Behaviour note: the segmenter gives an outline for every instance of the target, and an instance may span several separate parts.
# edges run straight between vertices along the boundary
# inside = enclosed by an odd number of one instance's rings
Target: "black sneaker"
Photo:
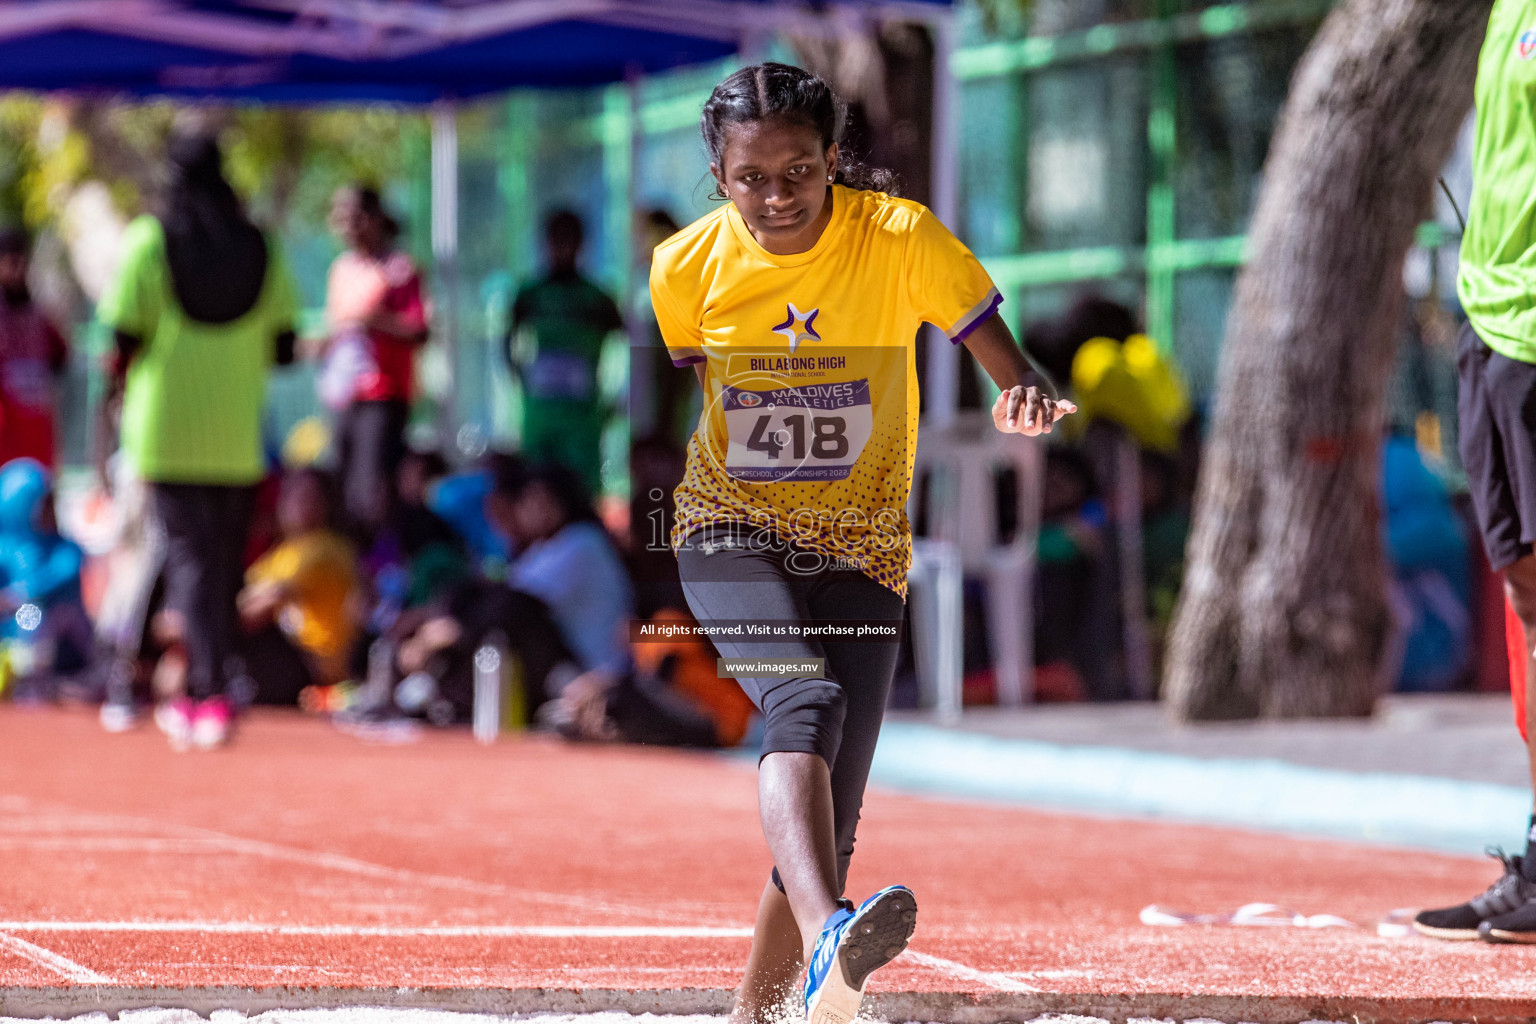
[[[1522,906],[1508,913],[1484,921],[1479,925],[1478,935],[1481,940],[1494,943],[1507,943],[1530,944],[1536,943],[1536,897]]]
[[[1482,894],[1463,904],[1448,908],[1422,911],[1414,919],[1414,929],[1425,936],[1448,940],[1473,940],[1480,937],[1480,929],[1486,927],[1488,922],[1523,911],[1530,911],[1532,938],[1499,941],[1536,941],[1536,888],[1536,884],[1525,879],[1521,872],[1521,856],[1506,856],[1500,851],[1490,851],[1490,855],[1501,860],[1505,869],[1503,875]]]

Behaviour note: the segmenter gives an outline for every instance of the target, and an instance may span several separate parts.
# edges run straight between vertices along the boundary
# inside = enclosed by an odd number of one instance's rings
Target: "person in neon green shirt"
[[[222,158],[215,140],[207,136],[174,137],[167,148],[172,178],[160,215],[139,217],[127,229],[121,266],[97,313],[115,332],[117,347],[115,382],[122,391],[121,445],[130,467],[151,486],[156,517],[165,534],[167,605],[181,616],[188,658],[187,697],[169,703],[156,715],[175,746],[215,747],[226,741],[233,713],[224,692],[236,635],[235,600],[256,485],[266,471],[259,426],[269,368],[293,358],[294,289],[279,247],[248,220],[222,172]]]
[[[1520,727],[1527,740],[1532,777],[1536,782],[1536,729],[1528,725],[1536,703],[1528,700],[1526,688],[1536,681],[1530,658],[1536,639],[1536,334],[1536,4],[1528,0],[1497,0],[1491,14],[1480,57],[1475,90],[1474,184],[1461,254],[1457,291],[1468,318],[1457,344],[1459,433],[1458,444],[1489,564],[1503,576],[1507,600],[1524,635],[1510,644],[1511,683]],[[1504,873],[1486,892],[1464,904],[1421,912],[1414,921],[1419,933],[1443,938],[1536,943],[1536,816],[1528,821],[1525,854],[1504,858]]]

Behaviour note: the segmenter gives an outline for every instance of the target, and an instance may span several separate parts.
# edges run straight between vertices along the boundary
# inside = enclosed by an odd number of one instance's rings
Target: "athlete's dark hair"
[[[742,68],[717,85],[703,107],[701,131],[712,161],[722,167],[727,130],[731,125],[782,118],[817,131],[823,150],[840,141],[846,118],[846,107],[823,78],[799,68],[771,61]],[[899,183],[893,171],[861,165],[844,153],[839,161],[835,182],[853,188],[896,193]],[[717,191],[714,198],[726,198]]]

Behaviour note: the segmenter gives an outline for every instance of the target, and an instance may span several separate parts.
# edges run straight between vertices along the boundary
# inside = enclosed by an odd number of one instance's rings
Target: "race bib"
[[[525,378],[529,393],[535,398],[587,401],[593,396],[594,372],[588,360],[576,354],[560,352],[540,352],[527,369]]]
[[[737,479],[758,482],[846,480],[871,436],[873,420],[868,379],[758,391],[725,386],[722,395],[728,438],[726,471]]]

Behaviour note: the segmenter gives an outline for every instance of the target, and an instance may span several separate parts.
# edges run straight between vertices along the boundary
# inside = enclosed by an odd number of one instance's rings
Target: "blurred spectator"
[[[1458,446],[1456,340],[1458,324],[1450,313],[1432,296],[1407,302],[1386,394],[1387,423],[1392,433],[1417,437],[1419,447],[1435,471],[1462,492],[1466,489],[1465,471],[1461,467]]]
[[[1037,663],[1036,691],[1040,699],[1119,699],[1127,696],[1123,668],[1117,656],[1120,642],[1113,538],[1106,504],[1100,496],[1092,470],[1082,455],[1073,449],[1054,445],[1047,452],[1038,547],[1038,596],[1036,602],[1035,656]]]
[[[1182,585],[1186,545],[1191,526],[1190,507],[1180,489],[1179,468],[1175,459],[1160,452],[1142,450],[1140,462],[1142,549],[1147,594],[1146,606],[1152,627],[1152,640],[1155,646],[1153,665],[1161,665],[1161,641],[1170,627]]]
[[[259,425],[270,365],[293,359],[294,290],[279,247],[248,220],[223,174],[220,148],[209,136],[176,136],[169,145],[170,181],[159,216],[142,216],[128,227],[120,272],[103,299],[98,313],[116,336],[115,386],[122,386],[121,443],[131,469],[152,488],[156,516],[166,535],[166,601],[183,625],[187,656],[187,697],[168,702],[158,717],[175,747],[221,745],[228,737],[233,712],[225,693],[237,629],[235,601],[256,484],[265,473]]]
[[[1392,571],[1391,596],[1397,634],[1397,670],[1391,685],[1401,691],[1440,691],[1453,689],[1470,664],[1472,654],[1470,562],[1466,529],[1453,507],[1445,484],[1425,463],[1412,437],[1392,435],[1384,442],[1382,476],[1385,540]]]
[[[657,322],[647,303],[646,345],[643,351],[648,358],[649,385],[656,395],[652,422],[640,424],[632,417],[632,422],[657,440],[664,440],[684,448],[696,425],[703,396],[692,377],[677,373],[665,348]],[[655,247],[680,230],[679,226],[664,209],[651,209],[640,220],[640,249],[638,262],[648,267]],[[640,493],[637,485],[634,493]]]
[[[428,492],[426,502],[428,509],[449,525],[466,546],[475,567],[488,576],[501,578],[512,553],[511,541],[493,528],[485,512],[485,502],[493,490],[511,491],[520,486],[527,473],[527,465],[519,455],[501,452],[490,452],[477,467],[448,475],[436,483]]]
[[[28,238],[18,229],[0,231],[0,466],[16,458],[32,458],[51,470],[55,457],[55,384],[67,365],[68,353],[66,341],[51,321],[33,301],[27,282],[30,258]]]
[[[136,693],[140,678],[141,659],[164,561],[165,536],[153,514],[153,493],[127,466],[120,456],[103,468],[103,477],[110,476],[110,501],[119,527],[106,560],[106,584],[95,618],[101,691],[104,698],[100,713],[102,726],[109,732],[121,732],[133,727],[138,721]]]
[[[367,630],[370,639],[391,630],[401,612],[440,598],[472,572],[463,542],[453,528],[426,505],[433,484],[447,475],[447,464],[437,452],[411,452],[406,453],[397,470],[395,500],[387,522],[362,560],[362,571],[372,590]],[[360,664],[354,665],[360,676],[367,670]]]
[[[501,475],[485,502],[487,518],[518,553],[503,584],[481,579],[464,583],[438,605],[403,617],[394,634],[399,642],[397,664],[405,674],[426,670],[463,717],[472,707],[472,660],[475,649],[493,637],[506,645],[516,662],[524,690],[524,705],[530,714],[582,672],[595,670],[616,679],[628,670],[627,627],[632,604],[630,584],[612,543],[599,522],[579,477],[564,466],[546,464]]]
[[[331,480],[320,470],[306,469],[290,473],[283,482],[277,510],[281,542],[250,567],[238,601],[242,622],[249,635],[243,645],[248,670],[256,685],[255,699],[264,703],[293,704],[304,685],[333,685],[348,677],[350,656],[357,631],[357,558],[351,543],[333,528]]]
[[[81,549],[58,533],[49,472],[36,460],[22,458],[0,466],[0,618],[0,639],[4,645],[0,668],[0,691],[13,682],[18,696],[48,697],[57,674],[69,674],[83,668],[92,640],[91,627],[81,602],[80,574],[83,558]]]
[[[1139,332],[1135,314],[1124,305],[1089,291],[1078,296],[1062,317],[1033,323],[1025,332],[1024,344],[1058,388],[1066,388],[1071,384],[1074,359],[1084,344],[1093,338],[1106,338],[1116,341],[1123,341]]]
[[[508,585],[545,603],[583,670],[599,670],[619,676],[628,666],[627,629],[633,606],[631,583],[608,535],[602,527],[580,478],[565,466],[549,464],[534,467],[518,490],[494,492],[487,501],[487,513],[498,530],[511,537],[520,553],[509,568]]]
[[[639,618],[648,618],[662,608],[687,608],[675,557],[668,542],[675,508],[673,492],[683,479],[686,457],[685,448],[665,436],[658,435],[634,441],[631,448],[630,463],[631,488],[629,542],[627,561],[635,585],[636,613]]]
[[[544,276],[521,287],[512,306],[506,349],[510,368],[523,387],[522,450],[533,460],[558,462],[577,472],[594,495],[601,489],[601,438],[610,411],[601,400],[597,371],[603,345],[609,334],[624,327],[615,301],[578,271],[578,259],[583,242],[583,224],[575,213],[563,209],[550,215],[545,224],[547,269]]]
[[[323,401],[338,412],[336,435],[346,525],[363,544],[369,543],[389,513],[394,471],[405,451],[404,435],[414,386],[415,352],[428,338],[426,303],[420,275],[409,257],[395,247],[401,229],[398,221],[386,211],[376,190],[356,184],[339,190],[332,201],[331,227],[348,248],[332,263],[328,280],[326,313],[329,331],[319,383]]]
[[[733,678],[720,678],[714,648],[702,638],[686,635],[634,643],[632,671],[617,679],[593,671],[573,680],[559,697],[547,705],[542,719],[568,739],[706,748],[735,746],[743,740],[755,708]],[[667,607],[648,619],[654,625],[695,625],[695,620],[684,611]]]

